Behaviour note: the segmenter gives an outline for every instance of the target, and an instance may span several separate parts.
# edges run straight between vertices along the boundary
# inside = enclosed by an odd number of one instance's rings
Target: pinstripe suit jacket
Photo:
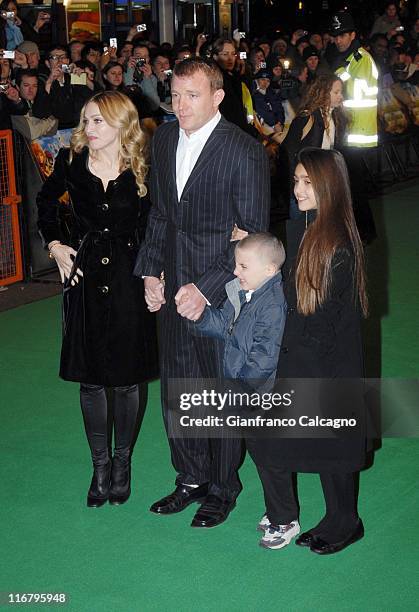
[[[234,244],[229,241],[235,223],[249,232],[265,231],[268,227],[270,203],[270,182],[268,158],[262,146],[236,126],[221,118],[205,145],[186,184],[179,201],[177,193],[176,174],[176,152],[179,136],[179,122],[171,122],[160,126],[153,137],[151,161],[151,190],[152,208],[149,216],[146,238],[139,253],[134,273],[138,276],[158,276],[164,270],[166,286],[166,299],[170,299],[180,286],[193,282],[215,307],[225,299],[224,285],[233,277],[234,263]]]

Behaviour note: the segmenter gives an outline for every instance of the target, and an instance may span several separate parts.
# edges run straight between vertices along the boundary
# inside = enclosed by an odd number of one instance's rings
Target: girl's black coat
[[[285,293],[288,305],[288,309],[277,374],[278,378],[359,379],[363,377],[363,353],[361,337],[361,317],[358,303],[354,300],[353,281],[354,255],[350,249],[338,249],[332,261],[332,282],[328,300],[313,315],[305,316],[298,313],[294,275],[292,270],[297,251],[288,252],[290,271],[285,274]],[[359,427],[353,437],[285,439],[270,441],[268,452],[275,463],[291,471],[306,472],[351,472],[360,470],[365,462],[365,419],[362,395],[354,394],[360,402],[354,407]],[[287,222],[299,226],[294,232],[302,238],[305,218]],[[319,416],[327,414],[327,407],[318,405]],[[351,389],[360,389],[354,385]],[[332,410],[336,407],[331,405]]]
[[[143,281],[132,275],[138,249],[142,240],[149,208],[148,198],[139,198],[133,173],[126,169],[116,180],[110,181],[105,192],[102,181],[88,170],[88,149],[86,148],[69,163],[69,150],[62,149],[57,156],[53,174],[46,180],[38,197],[38,225],[45,244],[57,239],[63,241],[58,218],[59,197],[68,189],[75,222],[71,233],[70,244],[78,252],[73,269],[80,268],[85,276],[74,287],[67,280],[64,286],[63,339],[61,357],[60,376],[66,380],[109,386],[124,386],[138,383],[157,376],[157,354],[154,316],[148,312],[145,304]]]

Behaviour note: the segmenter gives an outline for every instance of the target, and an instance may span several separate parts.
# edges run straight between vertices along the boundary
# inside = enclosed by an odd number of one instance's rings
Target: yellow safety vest
[[[372,57],[364,48],[360,48],[346,59],[347,65],[336,70],[336,75],[340,77],[344,84],[345,92],[344,108],[348,111],[349,121],[346,139],[347,146],[358,147],[376,147],[378,142],[377,125],[377,103],[378,89],[377,85],[378,73],[376,66]]]
[[[250,125],[254,123],[254,111],[252,97],[249,90],[247,86],[242,81],[242,95],[243,105],[246,113],[247,121]]]

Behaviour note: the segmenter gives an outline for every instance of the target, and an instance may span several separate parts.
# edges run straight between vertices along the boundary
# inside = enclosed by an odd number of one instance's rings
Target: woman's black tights
[[[109,461],[108,446],[108,403],[105,388],[101,386],[81,383],[80,388],[80,400],[86,433],[95,467],[105,466]],[[136,431],[139,407],[139,390],[138,385],[112,388],[114,436],[114,456],[126,461],[129,459],[132,445]]]

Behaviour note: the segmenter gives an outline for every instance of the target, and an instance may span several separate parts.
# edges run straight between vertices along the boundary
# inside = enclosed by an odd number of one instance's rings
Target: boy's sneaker
[[[258,524],[257,528],[258,529],[256,530],[265,532],[270,526],[270,522],[266,514],[265,513]]]
[[[297,520],[296,520],[287,525],[273,525],[271,524],[260,541],[260,545],[263,547],[273,549],[279,549],[288,545],[294,537],[298,535],[300,531],[300,526]]]

